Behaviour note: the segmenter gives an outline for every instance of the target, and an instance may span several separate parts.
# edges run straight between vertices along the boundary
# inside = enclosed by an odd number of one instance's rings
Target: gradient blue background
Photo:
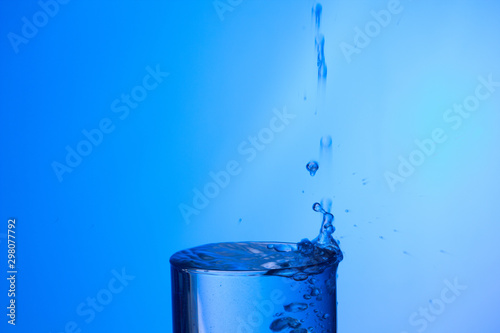
[[[180,249],[211,242],[247,240],[295,241],[315,237],[321,219],[310,206],[324,197],[332,197],[337,230],[346,257],[339,268],[338,291],[339,332],[418,332],[407,318],[442,292],[445,279],[457,279],[468,288],[424,331],[498,333],[500,300],[498,234],[498,197],[500,90],[493,94],[457,131],[443,121],[443,112],[475,91],[478,75],[500,80],[499,4],[493,1],[401,1],[402,11],[348,64],[339,46],[342,42],[353,44],[354,30],[373,20],[369,11],[385,9],[388,1],[323,1],[322,31],[326,39],[325,50],[328,78],[323,97],[318,94],[311,1],[244,0],[220,19],[211,1],[72,1],[59,7],[59,12],[15,53],[7,37],[9,31],[20,35],[24,17],[30,18],[41,9],[37,1],[0,1],[0,77],[0,165],[0,267],[6,272],[6,228],[8,217],[17,218],[18,265],[17,326],[6,325],[7,280],[0,282],[2,332],[64,332],[66,323],[74,320],[82,332],[171,332],[169,256]],[[383,176],[386,171],[396,172],[399,155],[408,156],[416,147],[413,140],[427,138],[435,127],[445,128],[449,139],[392,193]],[[60,183],[51,166],[54,161],[64,163],[67,145],[74,148],[84,137],[80,131],[96,128],[103,117],[111,119],[116,128]],[[187,224],[178,206],[192,203],[194,188],[202,189],[211,179],[208,173],[223,170],[230,159],[240,162],[242,171]],[[170,75],[123,121],[111,108],[111,102],[141,83],[148,67],[158,66]],[[236,150],[239,144],[269,125],[274,107],[297,116],[251,163]],[[88,323],[75,311],[78,305],[104,288],[121,268],[136,278]],[[305,164],[318,156],[321,135],[333,136],[332,168],[320,168],[314,179],[305,171]]]

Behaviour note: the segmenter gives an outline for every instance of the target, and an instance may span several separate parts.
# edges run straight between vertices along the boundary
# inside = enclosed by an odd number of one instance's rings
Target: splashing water
[[[314,12],[316,30],[319,30],[321,21],[322,7],[322,6],[319,2],[313,9],[313,14]]]
[[[186,304],[193,304],[200,306],[201,301],[208,300],[203,308],[208,319],[212,310],[214,319],[220,310],[216,307],[205,306],[215,298],[224,299],[224,293],[213,294],[213,289],[199,289],[195,299],[191,299],[192,286],[213,284],[230,294],[232,299],[242,304],[241,309],[245,310],[254,289],[257,295],[262,289],[262,285],[276,286],[280,288],[298,286],[295,290],[279,289],[286,293],[287,303],[280,304],[273,316],[262,317],[262,322],[273,332],[304,333],[319,332],[320,326],[323,332],[336,332],[336,303],[331,301],[336,299],[336,272],[338,263],[343,260],[343,255],[333,235],[335,231],[333,214],[330,213],[332,204],[331,199],[324,199],[313,204],[313,210],[322,214],[322,221],[318,236],[312,240],[306,238],[297,243],[263,242],[240,242],[209,244],[177,252],[171,257],[173,284],[179,290],[174,294],[174,312],[178,314],[176,323],[191,322],[189,311],[185,311]],[[327,69],[324,51],[325,37],[320,31],[322,10],[322,5],[318,3],[312,9],[315,25],[315,48],[317,57],[318,83],[326,82]],[[234,307],[228,312],[237,314],[232,317],[225,316],[222,322],[213,322],[222,327],[238,327],[237,331],[251,331],[252,327],[238,320],[239,307]],[[332,138],[328,135],[322,137],[320,142],[321,154],[328,156],[332,146]],[[305,165],[311,176],[315,176],[319,166],[318,162],[311,161]],[[250,292],[238,299],[241,289],[239,285]],[[247,276],[262,276],[262,279],[248,279]],[[324,160],[319,160],[328,171],[328,163],[323,164]],[[229,284],[227,276],[233,276]],[[334,328],[326,331],[325,327]],[[260,301],[256,299],[253,304]]]
[[[325,39],[323,35],[324,34],[317,34],[315,41],[316,50],[317,54],[318,79],[319,80],[326,80],[327,74],[327,68],[325,59],[324,50]]]
[[[316,35],[315,40],[315,45],[317,56],[318,77],[318,81],[322,81],[326,80],[327,74],[327,69],[324,52],[324,48],[325,40],[324,35],[320,33],[320,29],[322,9],[322,5],[318,3],[313,10],[314,15],[315,19]]]
[[[318,162],[314,161],[310,161],[306,166],[306,167],[309,172],[311,176],[314,176],[316,173],[319,167]]]

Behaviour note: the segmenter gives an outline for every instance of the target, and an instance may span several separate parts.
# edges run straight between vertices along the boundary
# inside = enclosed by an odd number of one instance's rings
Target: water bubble
[[[311,331],[306,330],[308,329],[302,328],[296,328],[298,329],[294,329],[289,332],[292,333],[308,333]]]
[[[290,245],[286,244],[277,244],[274,246],[274,250],[276,250],[278,252],[290,252],[292,251],[292,247]]]
[[[311,290],[310,295],[313,296],[318,296],[320,294],[320,290],[317,288],[311,288]]]
[[[287,328],[297,328],[302,324],[297,319],[290,317],[283,317],[285,318],[280,318],[275,320],[271,323],[270,328],[273,332],[278,332],[283,330]]]
[[[306,280],[309,276],[309,275],[303,272],[300,272],[295,274],[291,277],[296,281],[302,281]]]
[[[294,302],[284,306],[285,311],[294,313],[296,312],[300,312],[305,311],[308,307],[309,306],[305,303]]]
[[[306,330],[308,329],[302,328],[296,328],[298,329],[294,329],[289,332],[292,333],[308,333],[311,331]]]
[[[314,176],[316,173],[319,167],[318,163],[315,161],[310,161],[306,166],[306,167],[309,172],[311,176]]]

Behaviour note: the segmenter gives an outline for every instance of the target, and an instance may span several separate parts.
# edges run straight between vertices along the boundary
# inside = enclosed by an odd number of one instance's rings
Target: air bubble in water
[[[302,325],[301,324],[297,319],[290,317],[283,317],[285,318],[280,318],[273,321],[270,326],[271,331],[276,332],[282,331],[283,330],[287,328],[297,328]]]
[[[308,274],[303,272],[300,272],[295,274],[291,277],[296,281],[302,281],[307,280],[309,276]]]
[[[293,330],[289,332],[291,333],[307,333],[311,332],[304,328],[298,328],[297,329],[293,329]]]
[[[284,306],[285,311],[294,313],[299,312],[305,311],[308,307],[309,306],[305,303],[294,302]]]

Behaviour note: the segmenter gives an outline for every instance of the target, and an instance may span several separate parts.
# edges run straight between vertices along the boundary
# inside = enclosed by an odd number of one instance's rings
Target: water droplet
[[[320,141],[320,145],[321,149],[327,149],[331,148],[332,144],[332,140],[331,136],[327,135],[328,136],[323,136]]]
[[[318,163],[315,161],[310,161],[306,166],[306,167],[309,172],[311,176],[314,176],[316,173],[319,167]]]
[[[239,218],[239,221],[237,222],[241,223],[242,222],[242,218]]]
[[[316,202],[317,203],[314,203],[312,208],[313,208],[314,211],[318,212],[325,213],[325,212],[320,203]]]
[[[383,240],[385,238],[383,236],[379,236],[379,238]]]
[[[326,312],[323,316],[323,319],[326,319],[330,317],[331,316],[327,313]]]
[[[345,213],[349,213],[351,211],[349,209],[345,209]]]
[[[300,312],[305,311],[308,307],[309,306],[305,303],[294,302],[284,306],[285,311],[294,313],[296,312]]]

